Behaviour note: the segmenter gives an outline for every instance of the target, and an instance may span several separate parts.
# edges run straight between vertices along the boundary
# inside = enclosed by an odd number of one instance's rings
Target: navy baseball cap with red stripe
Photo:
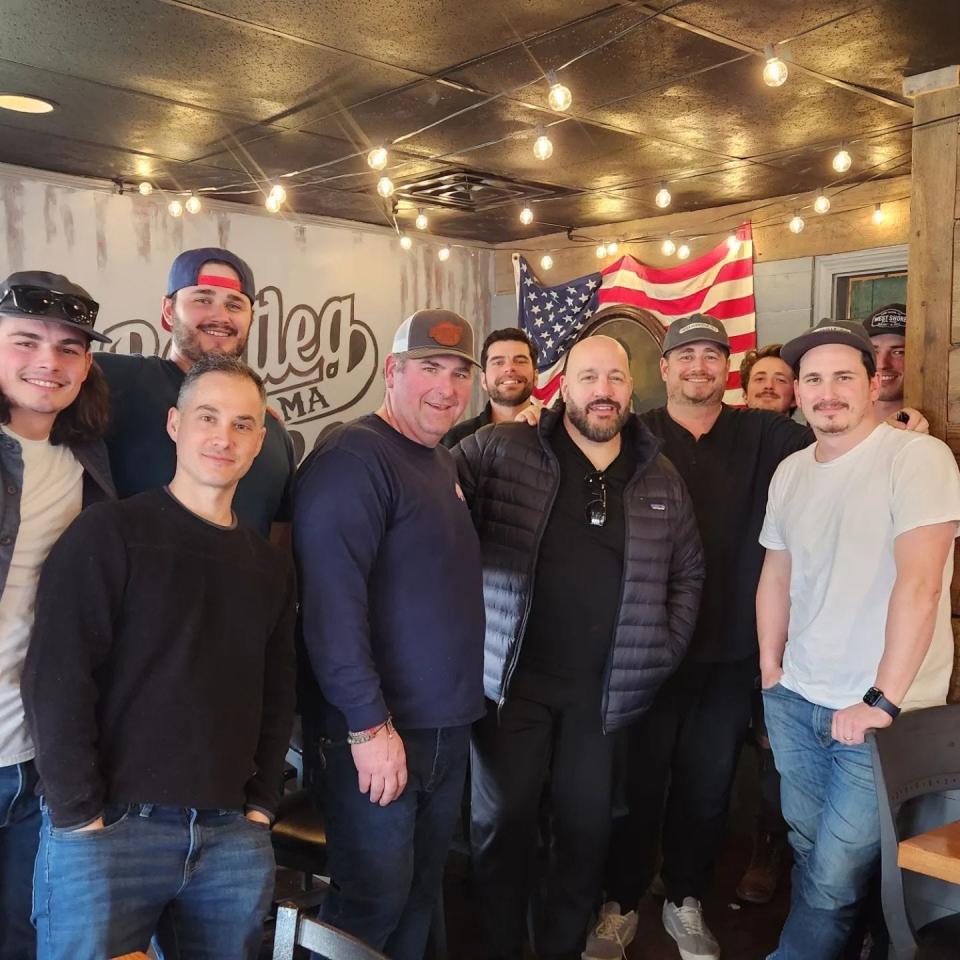
[[[174,261],[169,272],[166,296],[171,297],[179,290],[185,287],[209,285],[234,289],[244,294],[252,304],[256,294],[256,288],[252,270],[246,262],[231,252],[221,248],[198,248],[182,252]],[[202,274],[201,269],[204,264],[212,262],[223,264],[230,267],[237,273],[239,280]]]

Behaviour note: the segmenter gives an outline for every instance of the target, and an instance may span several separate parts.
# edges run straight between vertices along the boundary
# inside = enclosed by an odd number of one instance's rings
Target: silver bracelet
[[[347,743],[352,746],[366,743],[371,741],[378,735],[380,731],[386,728],[388,731],[388,735],[392,736],[393,729],[392,718],[388,716],[384,722],[377,726],[361,731],[348,731],[347,738]]]

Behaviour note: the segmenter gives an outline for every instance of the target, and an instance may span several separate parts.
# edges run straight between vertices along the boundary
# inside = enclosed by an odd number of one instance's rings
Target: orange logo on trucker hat
[[[446,321],[436,324],[428,330],[429,337],[442,346],[453,347],[459,345],[462,337],[463,331],[461,326],[451,322]]]

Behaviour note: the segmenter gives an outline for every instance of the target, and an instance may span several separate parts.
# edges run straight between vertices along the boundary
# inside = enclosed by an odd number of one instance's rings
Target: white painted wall
[[[801,333],[811,325],[813,296],[814,257],[805,257],[778,261],[760,262],[754,264],[754,287],[757,317],[757,341],[760,346],[775,342],[782,343]]]
[[[199,215],[170,218],[163,195],[118,194],[93,183],[0,165],[0,278],[18,270],[44,270],[64,274],[87,289],[102,306],[97,326],[114,338],[114,352],[165,353],[170,335],[160,326],[160,304],[170,263],[181,250],[205,246],[227,247],[251,264],[258,288],[247,358],[267,379],[271,405],[281,411],[299,449],[309,451],[324,428],[374,410],[382,400],[381,366],[399,322],[419,307],[446,306],[472,319],[479,344],[489,330],[493,295],[493,253],[489,249],[455,246],[447,263],[438,262],[439,237],[403,252],[392,230],[287,215],[277,217],[233,204],[206,201]]]

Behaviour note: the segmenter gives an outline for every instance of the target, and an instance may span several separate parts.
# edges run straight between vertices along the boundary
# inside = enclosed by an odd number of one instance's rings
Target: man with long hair
[[[34,615],[34,601],[40,568],[54,542],[85,505],[114,496],[103,439],[108,413],[107,388],[98,370],[91,365],[91,340],[108,341],[94,326],[99,306],[85,290],[62,276],[38,270],[11,274],[0,285],[0,607],[0,959],[21,960],[35,956],[35,933],[30,921],[33,866],[39,840],[40,804],[36,794],[35,749],[25,722],[20,682]]]

